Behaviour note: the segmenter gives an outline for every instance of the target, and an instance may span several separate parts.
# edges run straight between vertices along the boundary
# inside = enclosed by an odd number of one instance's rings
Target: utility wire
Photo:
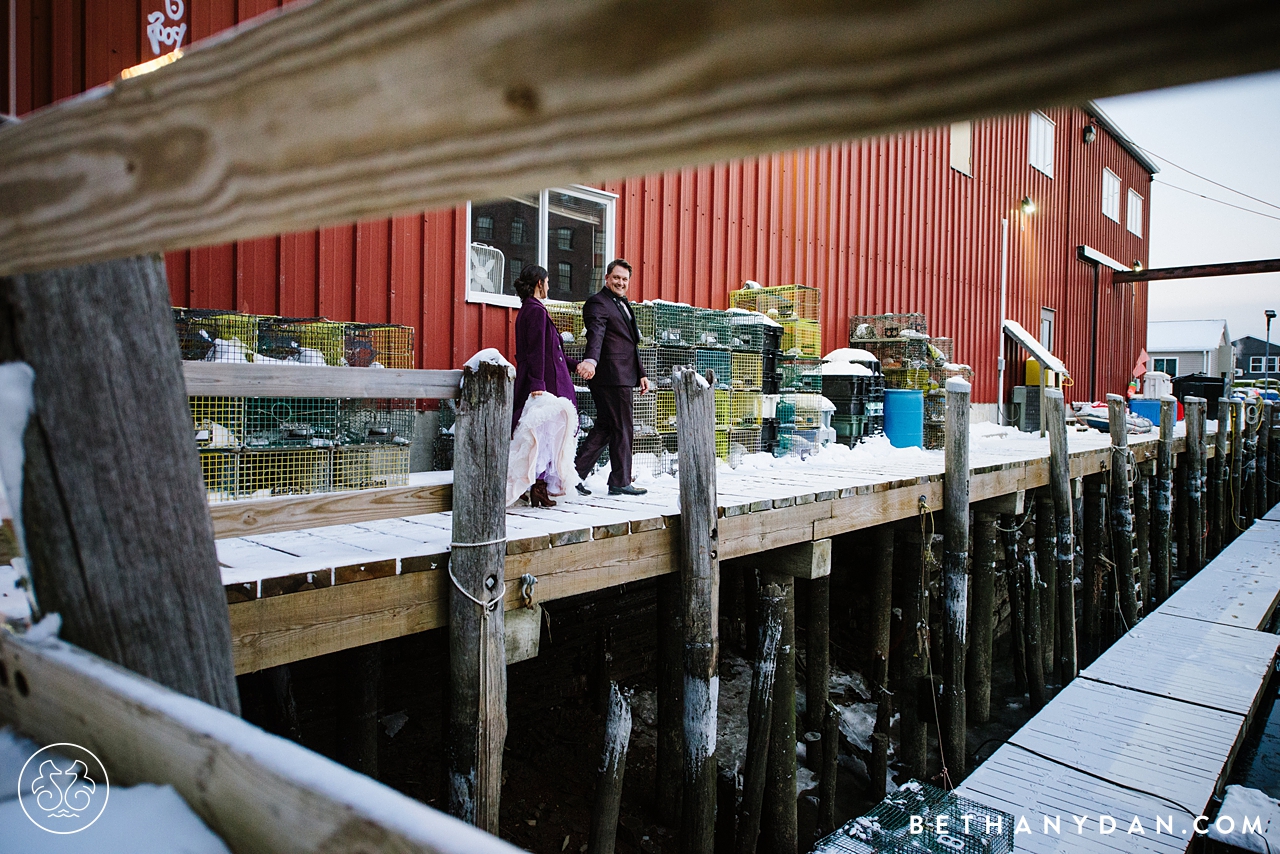
[[[1166,181],[1153,180],[1153,184],[1164,186],[1213,202],[1235,209],[1273,220],[1280,221],[1280,217],[1237,205],[1184,188]]]
[[[1138,148],[1147,154],[1183,172],[1221,188],[1274,209],[1280,212],[1280,206],[1240,191],[1195,172],[1153,152],[1138,145]]]

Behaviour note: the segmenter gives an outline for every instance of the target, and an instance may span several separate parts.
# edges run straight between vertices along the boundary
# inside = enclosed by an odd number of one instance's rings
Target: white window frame
[[[1115,222],[1120,224],[1120,209],[1121,181],[1118,175],[1108,168],[1104,166],[1102,171],[1101,202],[1102,214]]]
[[[950,167],[954,170],[973,178],[973,123],[969,121],[951,123],[949,138],[949,153]]]
[[[1273,355],[1269,357],[1261,356],[1250,356],[1249,374],[1263,374],[1267,373],[1276,374],[1280,373],[1280,356]],[[1269,365],[1270,371],[1266,370]]]
[[[1152,361],[1153,366],[1153,370],[1162,371],[1172,377],[1177,375],[1178,367],[1179,357],[1154,357]],[[1155,365],[1156,360],[1162,363],[1159,367]],[[1172,364],[1172,370],[1168,370],[1170,361]]]
[[[1126,213],[1126,227],[1129,232],[1141,238],[1143,237],[1143,215],[1144,199],[1135,189],[1131,188],[1127,192]]]
[[[606,264],[616,256],[616,222],[617,194],[579,185],[543,189],[538,195],[538,210],[536,232],[536,261],[526,261],[546,268],[549,255],[549,193],[554,192],[564,193],[604,204],[605,209],[604,224],[605,245],[603,255]],[[511,308],[519,308],[521,302],[517,296],[501,293],[495,294],[482,292],[473,288],[471,280],[470,248],[472,243],[472,203],[468,201],[465,207],[465,302],[495,305]]]
[[[1041,307],[1040,312],[1040,342],[1048,351],[1052,352],[1055,344],[1056,330],[1056,310],[1046,307]],[[1048,325],[1048,339],[1046,342],[1044,333],[1046,324]]]
[[[1048,116],[1038,110],[1029,114],[1028,125],[1028,164],[1050,178],[1054,178],[1054,159],[1056,143],[1056,125]]]
[[[1249,373],[1263,373],[1263,364],[1264,356],[1251,356],[1250,359]]]

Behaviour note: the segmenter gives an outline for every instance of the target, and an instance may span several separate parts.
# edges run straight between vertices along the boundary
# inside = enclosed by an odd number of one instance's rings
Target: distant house
[[[1226,319],[1167,321],[1149,322],[1147,326],[1147,350],[1150,357],[1149,369],[1165,372],[1171,376],[1201,373],[1216,377],[1229,374],[1233,366],[1232,349]]]
[[[1280,343],[1275,341],[1271,342],[1268,359],[1266,341],[1252,336],[1245,336],[1232,342],[1235,353],[1235,365],[1238,380],[1261,380],[1268,375],[1274,380],[1280,377]],[[1268,363],[1264,367],[1264,358]]]

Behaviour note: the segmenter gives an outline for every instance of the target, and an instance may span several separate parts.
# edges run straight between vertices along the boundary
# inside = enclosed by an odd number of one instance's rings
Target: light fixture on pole
[[[1020,208],[1023,214],[1028,215],[1032,214],[1037,210],[1036,205],[1030,196],[1024,196],[1020,204]]]
[[[1271,322],[1277,315],[1275,310],[1269,309],[1264,312],[1266,320],[1266,345],[1264,359],[1264,392],[1269,394],[1270,390],[1269,379],[1269,370],[1270,332]]]
[[[1096,127],[1092,124],[1088,124],[1083,129],[1083,142],[1086,144],[1090,144],[1095,141],[1097,134]]]

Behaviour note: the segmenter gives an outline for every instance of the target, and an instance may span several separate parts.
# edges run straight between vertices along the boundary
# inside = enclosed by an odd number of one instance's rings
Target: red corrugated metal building
[[[975,367],[975,401],[994,402],[1000,352],[1011,360],[1005,388],[1021,381],[1020,356],[1000,339],[1002,265],[1007,275],[1006,315],[1038,336],[1043,328],[1076,380],[1069,399],[1123,391],[1146,335],[1146,284],[1111,284],[1110,269],[1078,258],[1082,244],[1125,266],[1147,262],[1148,204],[1152,167],[1095,108],[1064,108],[837,144],[630,179],[596,188],[616,195],[594,227],[590,253],[598,263],[606,249],[634,263],[633,299],[661,298],[724,308],[730,291],[749,278],[765,284],[802,283],[823,289],[824,349],[842,346],[850,315],[914,311],[927,313],[932,334],[955,337],[957,360]],[[262,313],[399,323],[416,327],[420,367],[456,367],[478,348],[491,346],[512,352],[512,309],[468,300],[468,238],[480,242],[494,224],[477,205],[168,254],[168,267],[174,304]],[[267,0],[167,0],[14,0],[16,24],[0,23],[13,60],[2,72],[7,109],[20,115],[101,83],[155,54],[148,28],[159,12],[161,27],[180,30],[185,45],[280,5]],[[551,220],[575,225],[592,218],[573,206],[594,204],[571,194],[546,202],[528,208],[543,233]],[[567,224],[560,244],[553,232],[536,261],[572,246]],[[585,277],[577,275],[572,292],[580,298]],[[1086,144],[1086,127],[1094,127],[1097,138]],[[1024,198],[1035,204],[1034,213],[1023,213]]]

